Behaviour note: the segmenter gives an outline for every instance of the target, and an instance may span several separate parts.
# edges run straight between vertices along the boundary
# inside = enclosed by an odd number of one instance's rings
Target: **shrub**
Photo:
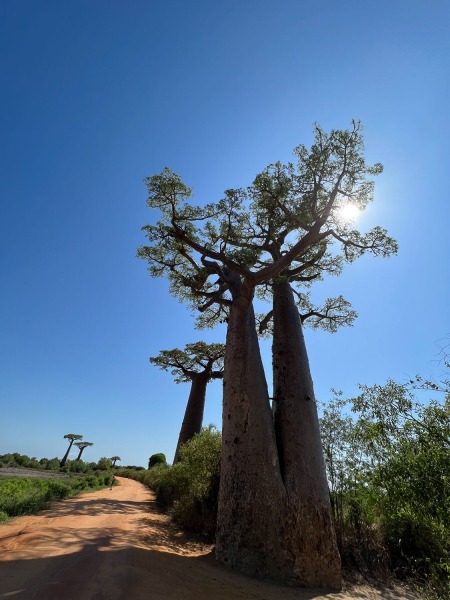
[[[155,491],[158,501],[169,507],[171,515],[174,521],[187,530],[213,537],[215,529],[220,471],[221,433],[210,425],[180,448],[180,461],[172,467],[161,465],[148,471],[147,480],[148,485]]]
[[[164,453],[157,453],[150,456],[149,460],[148,469],[150,469],[157,465],[162,464],[167,464],[167,462],[166,457]]]
[[[70,486],[66,483],[62,481],[49,480],[47,487],[47,500],[61,500],[65,498],[69,495],[70,491]]]
[[[103,458],[100,458],[97,464],[97,469],[104,471],[110,470],[112,467],[112,460],[106,457],[101,457]]]
[[[343,412],[346,402],[338,397],[325,408],[321,422],[322,438],[339,545],[344,566],[379,575],[381,570],[393,573],[397,576],[423,582],[423,592],[430,598],[450,598],[450,393],[449,382],[444,382],[445,399],[440,402],[432,400],[426,404],[418,403],[408,387],[390,381],[384,386],[360,386],[362,393],[351,401],[356,418],[352,418]],[[437,390],[435,384],[424,382],[419,378],[420,389]]]

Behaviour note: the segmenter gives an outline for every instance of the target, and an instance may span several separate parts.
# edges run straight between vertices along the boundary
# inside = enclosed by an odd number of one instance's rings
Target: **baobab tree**
[[[188,204],[192,192],[177,175],[168,169],[146,180],[149,207],[159,209],[162,217],[157,224],[143,227],[150,244],[139,249],[138,256],[147,259],[152,276],[168,276],[173,293],[188,301],[202,313],[201,323],[212,323],[225,315],[227,326],[224,377],[221,472],[216,540],[216,558],[249,574],[270,575],[298,585],[341,587],[340,559],[335,539],[311,377],[296,305],[291,303],[291,282],[306,283],[316,272],[327,273],[367,252],[386,257],[397,251],[396,242],[379,226],[364,234],[340,222],[339,216],[349,203],[362,211],[373,198],[373,177],[382,171],[382,165],[366,166],[360,123],[354,122],[351,130],[325,132],[316,125],[314,143],[310,150],[300,145],[294,151],[298,163],[269,165],[247,189],[228,190],[220,202],[201,207]],[[284,348],[274,340],[274,366],[277,373],[274,419],[259,348],[253,304],[255,290],[272,287],[274,307],[274,337],[289,344]],[[293,332],[293,340],[288,340],[287,331]],[[292,393],[297,383],[301,393]]]
[[[63,458],[60,462],[60,467],[64,466],[66,462],[73,444],[76,440],[81,440],[83,437],[83,435],[73,434],[66,434],[65,436],[64,434],[64,439],[68,439],[69,441],[69,446]]]
[[[82,454],[86,447],[93,446],[94,444],[90,442],[83,441],[81,442],[76,442],[75,444],[79,449],[79,453],[76,460],[81,460],[81,458]]]
[[[111,465],[113,469],[115,466],[117,461],[121,461],[121,458],[118,456],[114,456],[109,459],[112,461],[112,465]]]
[[[219,379],[223,377],[223,365],[225,348],[224,344],[215,343],[210,344],[200,341],[195,343],[187,344],[184,349],[162,350],[158,356],[150,358],[150,362],[165,371],[170,370],[171,374],[175,376],[175,383],[191,382],[191,388],[176,448],[173,464],[177,463],[180,458],[180,448],[196,434],[200,433],[202,427],[207,385],[212,379]]]

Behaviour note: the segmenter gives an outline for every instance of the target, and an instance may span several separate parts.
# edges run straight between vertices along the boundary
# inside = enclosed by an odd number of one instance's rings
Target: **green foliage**
[[[10,517],[28,514],[33,514],[42,509],[47,507],[49,502],[56,500],[61,500],[85,490],[99,489],[110,484],[112,474],[104,474],[98,477],[93,476],[69,478],[62,480],[48,479],[10,478],[0,479],[0,520]]]
[[[92,470],[89,464],[81,460],[75,460],[71,461],[67,461],[65,466],[60,470],[67,473],[87,473]]]
[[[221,434],[212,427],[204,429],[180,448],[180,461],[170,470],[175,472],[175,478],[181,486],[175,490],[177,496],[173,501],[171,512],[174,521],[189,530],[213,536],[215,532],[220,475]]]
[[[422,378],[417,378],[404,385],[389,381],[383,386],[360,386],[361,395],[349,401],[355,418],[345,412],[346,402],[338,395],[325,407],[321,421],[323,444],[332,501],[341,553],[348,567],[359,561],[355,557],[355,548],[363,549],[363,563],[372,567],[375,556],[399,576],[412,577],[426,582],[425,587],[444,597],[450,596],[450,397],[448,383],[427,386]],[[443,392],[446,398],[440,402],[433,400],[426,404],[417,401],[414,392],[417,388]]]
[[[148,469],[151,469],[157,465],[162,464],[167,464],[167,462],[166,457],[164,453],[157,453],[150,456],[148,465]]]
[[[35,457],[31,458],[26,455],[22,455],[18,453],[9,453],[0,456],[0,466],[18,468],[42,468],[39,461]],[[58,467],[59,469],[59,462]]]
[[[105,457],[101,457],[98,462],[97,465],[97,469],[104,471],[109,470],[112,468],[112,462],[110,458]]]

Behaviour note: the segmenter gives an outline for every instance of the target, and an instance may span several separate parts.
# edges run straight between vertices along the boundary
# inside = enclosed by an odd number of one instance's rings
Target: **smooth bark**
[[[299,315],[289,283],[285,282],[273,285],[274,314],[273,351],[273,382],[274,386],[273,411],[281,474],[286,488],[286,529],[289,533],[288,545],[294,561],[293,568],[296,577],[304,586],[316,586],[321,585],[339,588],[341,584],[341,569],[334,528],[320,434],[319,423],[311,373]]]
[[[221,472],[216,539],[216,556],[219,561],[251,575],[266,575],[286,579],[286,574],[281,531],[284,487],[280,476],[273,424],[266,381],[260,354],[252,304],[252,290],[243,290],[238,287],[233,292],[234,298],[229,317],[225,358]]]
[[[192,380],[191,389],[183,420],[174,457],[173,465],[180,461],[180,450],[181,446],[191,439],[194,435],[200,433],[202,425],[206,394],[206,390],[208,382],[211,376],[211,372],[206,371],[192,374]]]

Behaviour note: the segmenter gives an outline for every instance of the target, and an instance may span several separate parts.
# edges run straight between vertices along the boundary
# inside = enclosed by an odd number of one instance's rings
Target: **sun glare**
[[[351,224],[355,222],[360,213],[360,209],[354,204],[348,203],[339,208],[337,212],[337,217],[339,221],[342,225],[347,225]]]

